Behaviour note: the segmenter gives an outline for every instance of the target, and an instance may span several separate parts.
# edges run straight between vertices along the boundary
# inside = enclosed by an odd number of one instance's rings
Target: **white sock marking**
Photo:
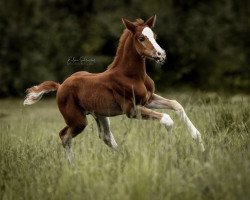
[[[111,131],[109,132],[110,136],[110,141],[113,148],[117,148],[118,146],[118,144],[117,144]]]
[[[160,123],[167,125],[165,126],[171,126],[169,127],[173,126],[174,122],[173,121],[168,114],[163,114],[163,116],[160,121]]]
[[[177,113],[177,114],[186,125],[193,139],[194,139],[200,144],[202,152],[206,151],[205,150],[201,136],[200,132],[198,131],[191,121],[186,114],[184,110],[183,110],[175,112]]]

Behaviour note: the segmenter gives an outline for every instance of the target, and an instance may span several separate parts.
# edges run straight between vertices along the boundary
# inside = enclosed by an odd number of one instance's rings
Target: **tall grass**
[[[0,100],[0,199],[63,199],[105,199],[109,200],[116,199],[126,200],[133,199],[174,199],[178,200],[193,199],[205,199],[209,200],[218,199],[250,199],[250,112],[249,97],[220,97],[216,95],[196,93],[198,94],[171,94],[170,96],[180,101],[184,106],[188,115],[201,132],[205,143],[206,150],[203,154],[196,144],[187,133],[185,128],[174,114],[168,111],[175,122],[174,136],[170,137],[163,126],[154,121],[132,120],[122,116],[111,118],[111,128],[119,147],[117,151],[110,149],[98,137],[96,125],[92,118],[88,117],[89,124],[85,131],[73,140],[74,165],[69,165],[57,134],[65,125],[62,117],[57,109],[55,100],[43,100],[30,107],[22,107],[22,100]]]

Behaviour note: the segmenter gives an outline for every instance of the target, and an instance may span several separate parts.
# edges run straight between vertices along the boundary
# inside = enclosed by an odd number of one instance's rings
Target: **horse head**
[[[156,35],[152,30],[155,24],[156,19],[156,15],[155,15],[151,17],[145,22],[141,23],[134,23],[124,18],[122,18],[123,23],[128,30],[133,34],[134,45],[137,52],[143,57],[144,57],[155,60],[157,63],[162,64],[164,63],[166,58],[166,54],[165,50],[162,49],[156,41]]]

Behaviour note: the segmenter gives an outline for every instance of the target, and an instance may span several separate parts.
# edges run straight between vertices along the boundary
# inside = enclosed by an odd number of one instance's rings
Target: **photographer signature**
[[[96,61],[95,58],[90,58],[83,56],[80,57],[70,56],[67,61],[67,65],[93,65],[95,62]]]

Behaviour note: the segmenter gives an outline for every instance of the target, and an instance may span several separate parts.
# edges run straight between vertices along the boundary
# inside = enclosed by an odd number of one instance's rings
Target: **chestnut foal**
[[[201,146],[202,152],[204,149],[200,133],[195,127],[186,114],[183,108],[177,101],[166,99],[154,93],[154,81],[147,75],[145,65],[145,58],[153,59],[160,64],[164,63],[166,57],[166,53],[158,44],[155,39],[155,35],[151,28],[155,26],[156,16],[154,15],[145,22],[139,18],[135,23],[123,18],[122,21],[126,28],[121,36],[115,58],[104,72],[95,74],[84,71],[75,73],[66,79],[61,85],[52,81],[46,81],[37,86],[27,89],[27,95],[23,105],[30,105],[38,101],[44,93],[57,90],[57,96],[56,96],[58,107],[67,125],[60,131],[59,135],[67,153],[68,159],[71,160],[71,139],[82,132],[87,125],[87,120],[86,115],[91,114],[95,119],[97,123],[100,137],[109,147],[116,148],[117,144],[110,130],[109,116],[113,116],[125,114],[130,118],[137,118],[139,114],[142,119],[151,119],[156,120],[165,126],[170,133],[173,126],[173,122],[169,115],[151,110],[152,109],[170,109],[174,111],[186,125],[191,135]]]

